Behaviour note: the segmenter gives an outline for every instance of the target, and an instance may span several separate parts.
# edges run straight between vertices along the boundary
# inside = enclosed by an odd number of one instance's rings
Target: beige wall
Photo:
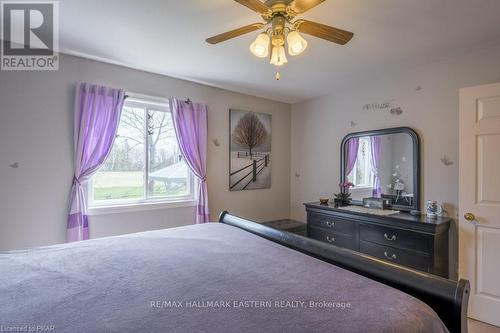
[[[348,87],[331,95],[292,106],[291,218],[305,221],[304,202],[317,201],[319,197],[328,196],[338,191],[340,148],[340,142],[345,135],[351,132],[401,126],[409,126],[415,129],[421,137],[422,181],[421,188],[423,200],[433,199],[444,203],[451,216],[456,217],[458,201],[458,88],[500,81],[500,42],[477,49],[463,56],[402,72],[396,76],[387,76],[380,80],[361,83],[354,87]],[[370,103],[382,103],[391,100],[393,106],[400,106],[404,111],[401,116],[392,116],[386,111],[363,110],[364,105]],[[446,167],[440,160],[444,154],[455,164]],[[456,229],[453,225],[452,236],[456,237]],[[456,251],[456,244],[451,244],[452,251]],[[352,126],[351,121],[357,124]]]
[[[387,76],[380,80],[361,83],[328,96],[293,105],[291,116],[289,105],[167,77],[69,56],[62,56],[60,72],[0,72],[0,249],[11,249],[64,242],[68,194],[72,176],[72,113],[75,81],[86,81],[121,87],[129,91],[156,96],[188,98],[209,104],[208,184],[212,219],[216,219],[218,212],[225,209],[260,221],[292,217],[305,222],[303,203],[337,192],[340,139],[349,132],[398,126],[412,126],[422,137],[422,200],[434,199],[444,202],[452,215],[456,215],[458,200],[458,88],[500,81],[500,41],[475,50],[463,56]],[[271,190],[229,192],[227,178],[229,162],[228,108],[248,109],[273,114],[273,173]],[[194,208],[181,208],[122,214],[91,216],[91,237],[96,237],[189,224],[194,219]],[[404,113],[396,118],[386,112],[362,110],[364,104],[385,102],[393,99],[392,105],[402,107]],[[439,159],[446,154],[454,164],[446,167]],[[19,162],[19,168],[15,169],[8,165]],[[218,138],[219,148],[211,142]]]
[[[214,221],[221,210],[225,210],[261,221],[289,217],[290,207],[289,165],[290,157],[290,106],[286,104],[249,96],[176,79],[70,56],[62,56],[59,72],[0,72],[0,249],[13,249],[64,242],[68,195],[72,178],[73,167],[72,132],[74,89],[76,81],[85,81],[123,88],[128,91],[155,96],[189,98],[194,101],[209,104],[208,182],[211,217]],[[268,113],[273,115],[273,169],[271,189],[236,192],[228,192],[229,149],[228,114],[229,107]],[[194,207],[189,207],[122,214],[91,216],[90,221],[91,237],[97,237],[190,224],[194,221]],[[217,138],[221,146],[216,147],[211,141]],[[15,162],[20,163],[17,169],[9,167]]]

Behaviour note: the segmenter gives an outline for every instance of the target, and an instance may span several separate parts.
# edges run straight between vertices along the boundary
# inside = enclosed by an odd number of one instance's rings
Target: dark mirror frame
[[[367,131],[352,133],[345,136],[341,143],[340,176],[341,183],[344,183],[346,179],[345,171],[346,149],[346,145],[349,139],[358,137],[386,135],[393,134],[404,133],[409,134],[413,142],[413,167],[415,171],[413,175],[414,189],[414,198],[412,206],[398,205],[393,205],[389,208],[403,211],[420,210],[420,139],[417,133],[412,128],[406,127],[398,127],[396,128],[391,128]],[[352,200],[350,204],[357,205],[362,205],[362,201],[358,200]]]

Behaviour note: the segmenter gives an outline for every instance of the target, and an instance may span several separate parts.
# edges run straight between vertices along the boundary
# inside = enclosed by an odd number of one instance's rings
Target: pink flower
[[[347,182],[341,183],[339,183],[339,187],[346,189],[348,189],[355,186],[354,185],[352,182],[345,181]]]

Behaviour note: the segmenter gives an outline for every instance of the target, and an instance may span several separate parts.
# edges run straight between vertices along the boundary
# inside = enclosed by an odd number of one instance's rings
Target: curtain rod
[[[192,100],[191,102],[190,98],[187,98],[184,102],[188,104],[192,104]],[[129,97],[129,95],[124,95],[124,99],[130,98]]]

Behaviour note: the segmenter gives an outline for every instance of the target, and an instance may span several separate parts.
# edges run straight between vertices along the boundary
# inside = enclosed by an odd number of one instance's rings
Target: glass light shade
[[[289,32],[287,37],[288,47],[288,53],[293,56],[299,55],[300,54],[306,49],[308,44],[306,40],[300,35],[298,31],[292,31],[290,32]]]
[[[256,57],[263,58],[267,57],[269,54],[269,49],[270,39],[267,33],[262,33],[257,36],[257,37],[254,42],[250,45],[250,50]]]
[[[287,63],[288,61],[286,57],[285,50],[283,46],[274,46],[272,50],[272,53],[270,63],[273,65],[277,66],[281,66]]]

